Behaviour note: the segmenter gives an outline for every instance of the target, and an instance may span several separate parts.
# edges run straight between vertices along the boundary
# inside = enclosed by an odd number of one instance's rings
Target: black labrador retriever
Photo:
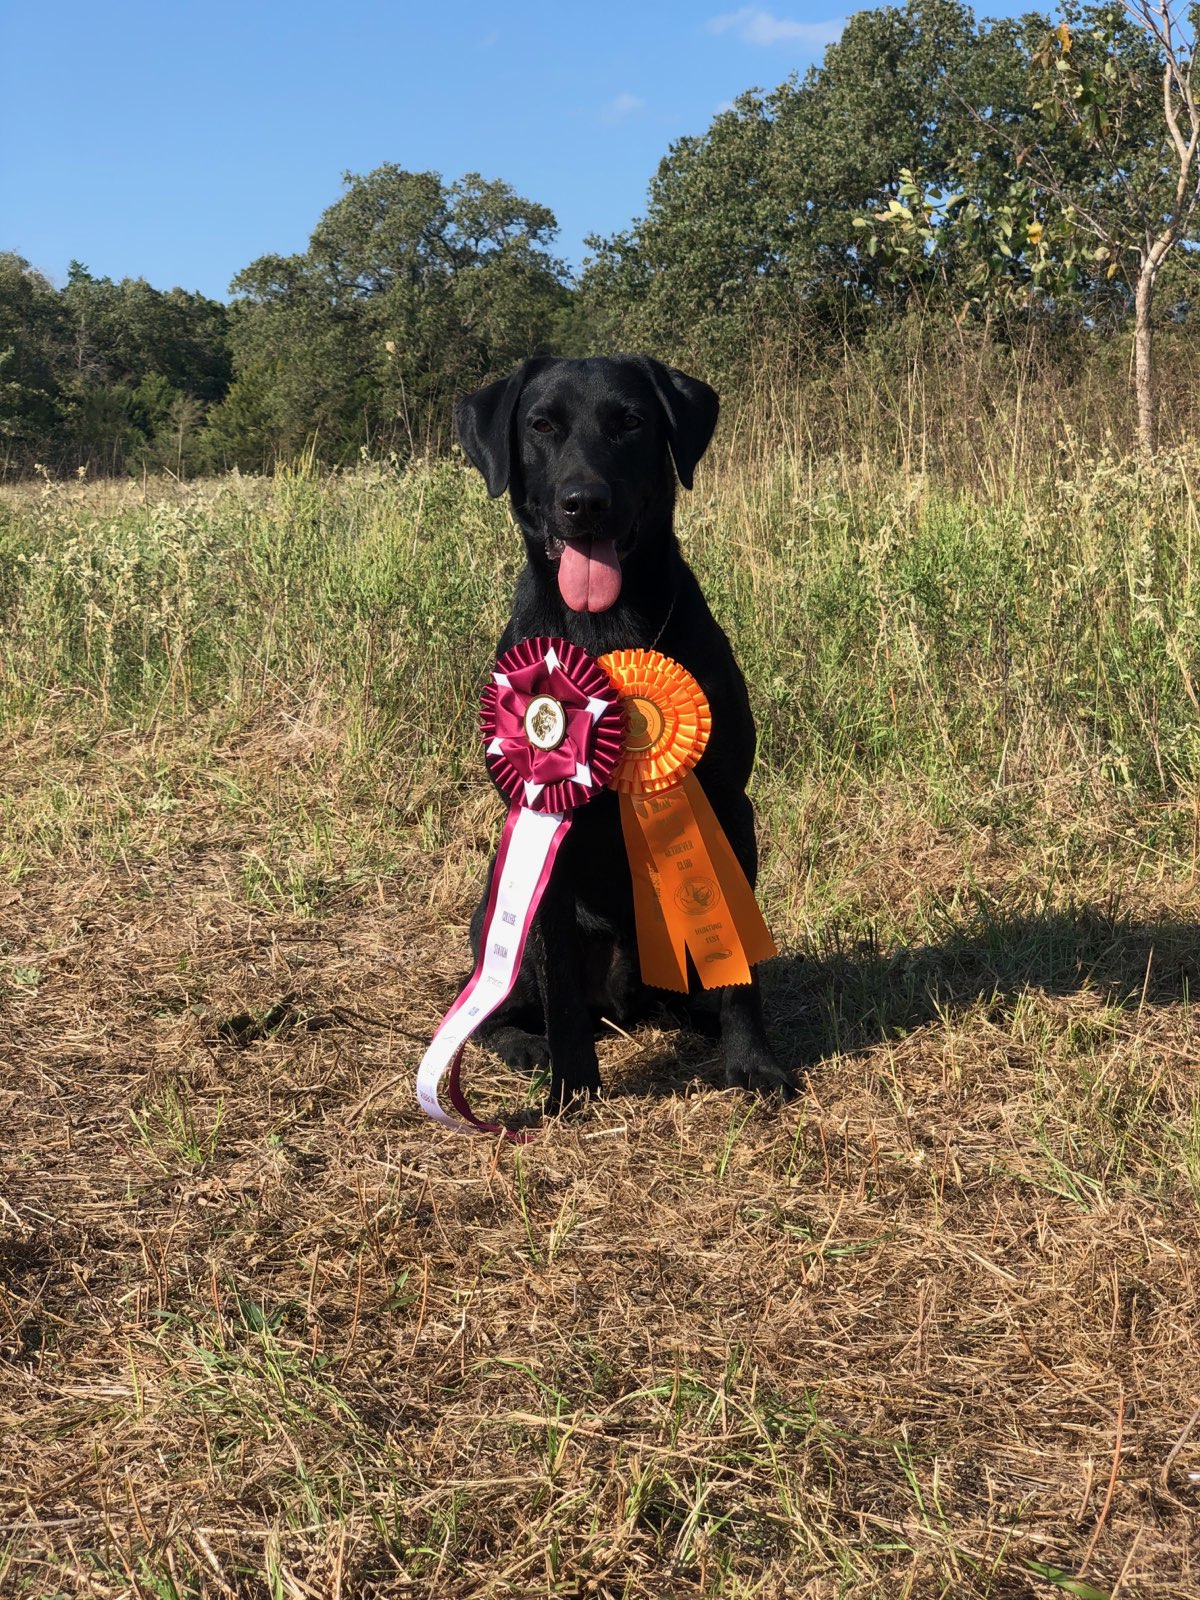
[[[595,656],[620,648],[657,648],[696,677],[711,706],[713,732],[695,771],[752,886],[758,870],[753,811],[745,790],[755,754],[755,731],[743,675],[678,546],[673,526],[676,475],[686,489],[717,424],[718,396],[708,385],[647,356],[527,360],[512,374],[465,397],[455,409],[458,440],[495,498],[507,489],[528,553],[497,655],[527,637],[561,635]],[[514,993],[478,1036],[512,1066],[529,1070],[550,1065],[552,1108],[601,1090],[594,1034],[599,1013],[624,1025],[644,1013],[653,997],[639,981],[632,889],[615,792],[605,791],[577,810],[537,915]],[[792,1091],[792,1076],[775,1058],[765,1036],[756,971],[752,983],[720,990],[720,1017],[727,1081],[760,1090]],[[477,956],[486,895],[471,926]]]

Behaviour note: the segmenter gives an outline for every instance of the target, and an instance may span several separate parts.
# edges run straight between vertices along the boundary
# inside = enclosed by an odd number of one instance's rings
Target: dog
[[[695,772],[752,887],[758,871],[754,816],[746,790],[757,742],[743,674],[678,545],[673,523],[677,479],[688,490],[718,421],[719,397],[709,385],[644,355],[574,359],[538,357],[462,399],[454,410],[457,439],[494,498],[506,491],[527,552],[497,656],[527,637],[562,636],[594,656],[624,648],[654,648],[678,662],[697,679],[712,709],[712,732]],[[478,1037],[515,1069],[550,1071],[550,1110],[601,1092],[595,1040],[600,1014],[623,1025],[642,1017],[660,995],[643,987],[639,975],[632,888],[615,791],[605,790],[576,811],[539,909],[513,993]],[[772,1052],[764,1028],[756,970],[750,983],[720,989],[720,1029],[727,1082],[762,1092],[793,1093],[794,1079]],[[487,892],[471,924],[473,953],[478,957]]]

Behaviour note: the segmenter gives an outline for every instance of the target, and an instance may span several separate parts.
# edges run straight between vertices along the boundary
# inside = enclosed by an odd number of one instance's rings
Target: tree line
[[[334,464],[368,453],[407,455],[444,442],[452,397],[532,353],[644,347],[736,386],[763,352],[813,361],[851,341],[888,341],[913,313],[999,342],[1037,338],[1062,347],[1132,333],[1142,446],[1156,441],[1154,329],[1191,326],[1200,119],[1191,85],[1197,9],[1133,0],[1118,6],[1065,6],[1060,15],[979,21],[959,0],[912,0],[855,15],[818,65],[769,91],[747,91],[700,136],[674,142],[652,178],[644,215],[619,235],[588,239],[589,260],[576,278],[555,255],[556,219],[547,208],[475,173],[455,181],[389,164],[344,180],[344,193],[322,214],[303,254],[259,257],[233,279],[230,304],[137,281],[96,278],[77,262],[57,289],[16,254],[0,255],[0,466],[6,470],[261,470],[306,450]]]

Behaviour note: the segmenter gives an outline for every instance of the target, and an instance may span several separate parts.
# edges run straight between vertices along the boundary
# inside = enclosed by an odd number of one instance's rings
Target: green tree
[[[1037,149],[1032,165],[1040,185],[1074,228],[1079,253],[1104,266],[1106,279],[1119,275],[1133,292],[1135,371],[1140,447],[1148,455],[1155,451],[1158,425],[1154,344],[1154,304],[1163,275],[1172,259],[1190,276],[1191,264],[1178,245],[1196,241],[1200,209],[1200,115],[1193,80],[1200,7],[1127,0],[1123,8],[1065,6],[1061,25],[1046,36],[1033,64],[1042,86],[1041,108],[1049,131],[1067,130],[1083,171],[1066,169],[1043,144]]]
[[[60,298],[48,281],[16,253],[0,253],[0,471],[9,466],[23,469],[55,455],[68,403],[63,383],[70,345],[69,321]]]
[[[136,383],[152,372],[166,380],[174,390],[207,404],[222,397],[232,376],[227,339],[228,309],[221,303],[182,289],[157,290],[143,279],[114,280],[94,277],[81,263],[72,261],[62,299],[74,327],[73,366],[80,375],[109,383]]]
[[[774,100],[751,90],[717,118],[703,137],[681,139],[671,146],[651,182],[647,214],[630,229],[609,239],[593,237],[586,242],[594,255],[584,273],[583,291],[593,323],[607,343],[643,346],[684,360],[690,355],[723,353],[738,346],[775,286],[771,279],[786,279],[791,265],[788,220],[771,182],[771,145],[774,134]]]
[[[365,436],[363,406],[371,388],[370,371],[375,359],[368,347],[361,306],[351,292],[340,293],[325,272],[306,255],[260,257],[234,279],[231,333],[236,379],[225,402],[210,416],[205,435],[207,445],[216,449],[218,440],[228,463],[261,470],[277,459],[293,456],[315,437],[328,455],[345,454]],[[254,426],[244,437],[239,434],[237,423],[254,415]]]
[[[557,225],[550,210],[520,197],[509,186],[471,174],[447,186],[435,173],[407,171],[389,163],[364,176],[345,175],[346,192],[321,216],[304,254],[262,257],[236,277],[232,332],[237,382],[222,413],[211,418],[207,438],[236,451],[231,411],[253,399],[255,452],[266,442],[271,454],[286,457],[313,439],[325,457],[343,458],[365,445],[407,450],[428,441],[443,426],[453,394],[529,354],[546,348],[569,295],[566,268],[549,253]]]
[[[73,262],[60,300],[71,331],[65,383],[70,397],[69,424],[60,448],[73,448],[81,461],[116,471],[126,465],[183,471],[198,463],[182,445],[193,440],[203,412],[227,392],[231,375],[227,309],[223,304],[179,288],[161,292],[142,279],[95,278],[81,263]]]
[[[593,252],[583,285],[598,325],[630,334],[672,354],[684,355],[683,339],[712,361],[735,366],[755,330],[804,312],[840,327],[898,293],[894,274],[860,246],[853,219],[886,207],[898,194],[905,170],[919,170],[935,188],[947,186],[969,116],[959,86],[974,78],[999,100],[1014,72],[1014,37],[1010,25],[977,28],[970,10],[953,0],[915,0],[914,4],[857,13],[818,66],[769,93],[751,90],[715,119],[705,135],[674,144],[652,180],[646,215],[623,235],[588,241]]]
[[[1188,254],[1175,247],[1195,237],[1200,194],[1200,119],[1192,87],[1196,15],[1131,0],[1124,8],[1067,6],[1054,30],[1040,18],[1024,18],[1016,35],[1021,72],[1001,103],[966,80],[961,91],[971,113],[965,141],[949,163],[955,192],[946,192],[944,174],[903,172],[900,192],[879,212],[855,219],[863,248],[891,281],[923,294],[945,291],[985,310],[1015,306],[1073,313],[1085,325],[1110,327],[1132,321],[1140,445],[1148,455],[1155,449],[1157,426],[1156,380],[1153,357],[1154,301],[1164,277],[1174,278],[1179,302],[1194,271]]]

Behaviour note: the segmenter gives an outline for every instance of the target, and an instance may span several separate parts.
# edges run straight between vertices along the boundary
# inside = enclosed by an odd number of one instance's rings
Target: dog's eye
[[[622,432],[632,432],[638,430],[643,424],[643,419],[638,413],[630,411],[622,414],[619,420],[619,427]]]
[[[543,434],[552,434],[555,430],[554,424],[548,419],[544,417],[539,417],[532,420],[531,425],[533,429]]]

